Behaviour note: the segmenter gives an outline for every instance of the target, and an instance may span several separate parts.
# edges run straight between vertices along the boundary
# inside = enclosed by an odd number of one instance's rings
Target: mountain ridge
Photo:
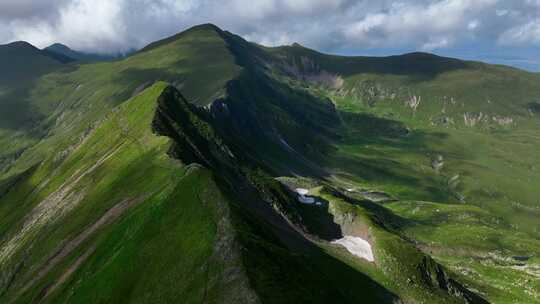
[[[50,53],[55,54],[58,56],[63,56],[70,59],[69,61],[87,62],[108,61],[117,59],[120,57],[117,55],[103,55],[76,51],[63,44],[59,43],[55,43],[43,49],[43,50]]]
[[[466,68],[436,57],[436,67],[418,65],[418,55],[350,63],[343,59],[259,46],[205,24],[151,45],[144,51],[115,62],[64,66],[43,76],[37,75],[28,98],[29,105],[44,117],[34,123],[43,135],[30,138],[21,130],[0,129],[0,142],[13,149],[0,155],[0,204],[0,298],[20,303],[37,302],[147,302],[158,297],[164,303],[181,299],[185,302],[242,303],[356,302],[503,303],[512,298],[527,300],[537,291],[532,284],[520,286],[534,269],[534,257],[519,271],[511,257],[538,251],[533,222],[527,227],[515,226],[520,222],[534,221],[534,202],[525,194],[535,194],[527,182],[516,183],[516,176],[534,180],[535,145],[536,117],[526,110],[538,92],[533,75],[481,66]],[[346,236],[362,238],[372,246],[374,263],[355,256],[331,240]],[[66,242],[78,245],[55,265],[46,262],[64,250]],[[319,205],[302,204],[296,189],[304,189]],[[510,217],[504,196],[519,198]],[[516,277],[519,287],[500,280],[499,274]],[[111,210],[123,210],[114,220],[107,221]],[[137,204],[125,209],[126,201],[138,200]],[[519,162],[509,161],[509,155],[518,155]],[[493,184],[505,193],[493,193]]]

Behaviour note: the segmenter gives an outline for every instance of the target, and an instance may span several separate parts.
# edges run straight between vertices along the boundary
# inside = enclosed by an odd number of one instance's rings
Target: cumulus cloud
[[[480,25],[479,19],[497,4],[497,0],[445,0],[445,1],[409,3],[395,2],[384,12],[369,14],[360,20],[353,23],[343,25],[343,31],[348,43],[365,44],[376,47],[386,47],[397,45],[413,47],[428,50],[449,46],[459,39],[467,39],[469,35],[468,31],[477,29]]]
[[[418,50],[436,51],[454,48],[474,48],[479,47],[508,48],[517,46],[530,47],[540,44],[540,0],[382,0],[378,1],[354,0],[230,0],[226,2],[214,0],[0,0],[0,43],[16,40],[26,40],[41,47],[56,42],[61,42],[80,50],[97,52],[121,52],[134,48],[139,48],[150,42],[173,34],[196,24],[211,22],[223,28],[239,34],[250,40],[267,45],[289,44],[295,42],[326,51],[358,51],[369,49]]]
[[[57,7],[68,0],[42,0],[38,1],[32,0],[19,0],[15,1],[11,0],[5,0],[0,2],[0,20],[10,20],[19,18],[23,18],[42,17],[45,15],[54,15],[57,11]]]
[[[525,45],[529,44],[540,45],[540,18],[535,20],[528,22],[524,24],[513,27],[502,33],[499,39],[499,42],[504,45]]]

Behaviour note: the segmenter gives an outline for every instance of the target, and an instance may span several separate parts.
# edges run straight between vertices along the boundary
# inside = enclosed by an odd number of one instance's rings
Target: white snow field
[[[315,199],[311,197],[306,197],[301,195],[299,196],[298,197],[299,202],[306,204],[313,204],[315,203]]]
[[[343,238],[332,241],[333,244],[337,244],[341,245],[347,249],[351,253],[354,255],[364,259],[370,262],[374,262],[374,258],[371,246],[367,241],[359,237],[349,236],[344,236]]]
[[[295,189],[298,194],[302,196],[304,196],[308,194],[309,192],[309,190],[307,189],[301,188],[297,188]]]
[[[309,193],[309,190],[307,189],[302,188],[298,188],[294,190],[299,194],[298,198],[299,202],[303,203],[304,204],[315,204],[315,199],[311,197],[309,197],[305,196]]]

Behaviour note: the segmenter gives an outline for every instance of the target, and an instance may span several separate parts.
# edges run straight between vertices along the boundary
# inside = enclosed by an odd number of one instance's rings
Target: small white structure
[[[344,236],[343,238],[332,241],[333,244],[337,244],[341,245],[347,249],[350,253],[354,255],[364,259],[370,262],[374,262],[374,258],[371,246],[367,241],[359,237],[349,236]]]

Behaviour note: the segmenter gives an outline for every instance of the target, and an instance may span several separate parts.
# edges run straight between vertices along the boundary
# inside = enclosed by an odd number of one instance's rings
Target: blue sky
[[[374,1],[354,0],[161,0],[0,0],[0,44],[18,40],[26,40],[41,48],[58,41],[78,50],[103,53],[115,53],[141,47],[150,42],[173,34],[197,24],[210,22],[252,41],[267,45],[281,45],[295,42],[325,52],[349,55],[386,55],[417,51],[433,52],[437,54],[510,65],[540,72],[540,0],[413,0],[405,1],[383,0]]]

